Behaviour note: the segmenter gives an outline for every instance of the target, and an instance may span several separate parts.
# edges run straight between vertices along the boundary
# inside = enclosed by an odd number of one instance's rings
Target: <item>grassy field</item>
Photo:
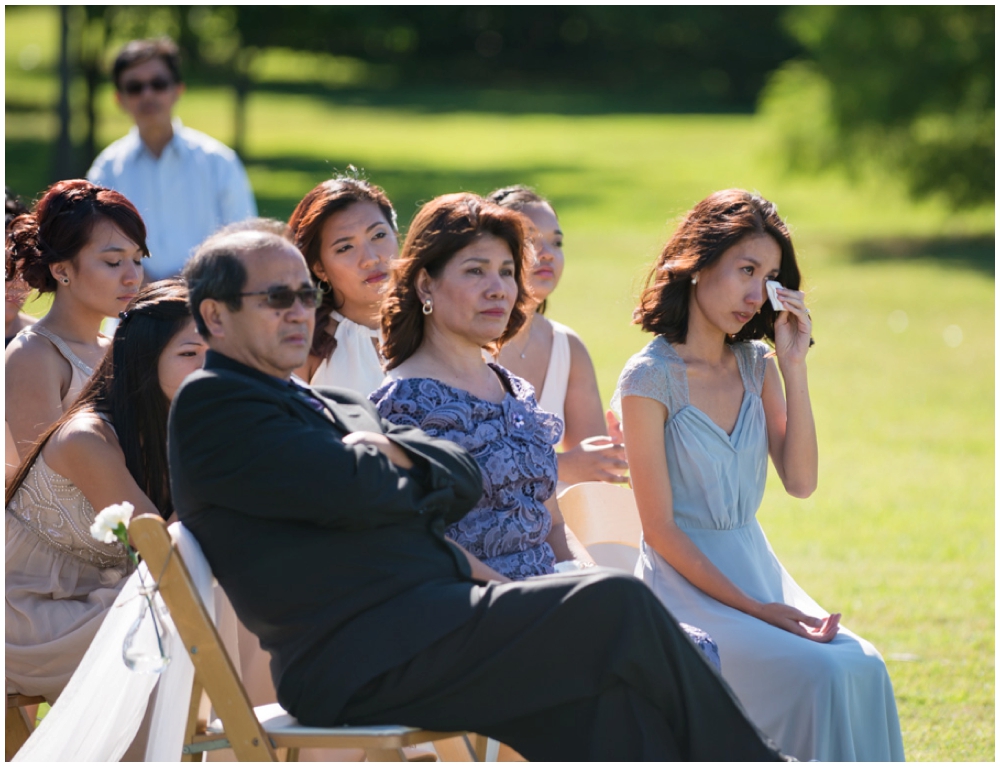
[[[759,517],[788,571],[826,608],[844,612],[844,623],[871,640],[886,657],[895,687],[909,760],[994,760],[994,688],[994,209],[954,211],[934,202],[912,204],[893,180],[875,175],[851,183],[839,175],[795,177],[782,172],[781,149],[765,121],[753,116],[546,113],[535,96],[531,109],[515,110],[519,94],[449,94],[450,110],[425,107],[420,97],[341,91],[283,94],[273,87],[250,96],[248,117],[247,167],[263,214],[286,218],[303,193],[336,170],[354,163],[388,191],[405,226],[420,203],[444,192],[467,190],[483,193],[503,184],[529,183],[553,200],[566,232],[567,265],[562,285],[550,301],[550,315],[576,328],[592,352],[606,402],[625,361],[649,339],[628,323],[638,288],[648,266],[684,211],[711,191],[734,186],[755,189],[776,202],[793,229],[815,322],[816,345],[810,355],[811,385],[821,444],[820,489],[806,502],[788,498],[773,475]],[[29,198],[41,189],[56,124],[42,108],[54,100],[49,15],[7,16],[6,181]],[[192,88],[178,106],[183,122],[226,141],[232,140],[232,96],[227,90]],[[100,95],[101,146],[122,134],[128,127],[106,88]],[[41,64],[22,70],[19,59],[26,38],[43,47]]]

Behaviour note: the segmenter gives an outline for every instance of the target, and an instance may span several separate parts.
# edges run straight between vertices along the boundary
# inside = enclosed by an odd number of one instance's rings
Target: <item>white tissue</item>
[[[776,311],[783,311],[785,308],[783,304],[777,296],[777,289],[782,288],[782,285],[778,282],[774,280],[769,280],[764,283],[772,308]]]

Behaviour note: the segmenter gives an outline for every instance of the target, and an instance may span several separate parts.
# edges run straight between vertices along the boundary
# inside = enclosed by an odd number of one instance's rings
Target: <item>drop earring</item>
[[[432,300],[429,298],[424,301],[422,308],[422,312],[424,315],[428,315],[432,314],[433,310],[433,305]]]

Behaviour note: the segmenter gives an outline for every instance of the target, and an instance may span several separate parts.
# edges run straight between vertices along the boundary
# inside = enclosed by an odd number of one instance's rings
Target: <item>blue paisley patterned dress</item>
[[[508,393],[500,404],[479,399],[468,392],[429,378],[412,378],[387,382],[369,396],[382,417],[393,423],[418,427],[433,436],[453,441],[472,453],[483,474],[483,496],[477,505],[458,522],[448,528],[446,535],[493,569],[514,581],[554,572],[555,554],[546,540],[553,523],[545,504],[556,490],[557,462],[554,447],[562,437],[563,423],[559,417],[539,408],[531,384],[492,362],[490,366],[505,382]],[[716,669],[720,669],[719,649],[707,632],[682,622],[681,627]]]
[[[554,446],[560,439],[564,428],[560,418],[539,408],[530,384],[496,364],[489,365],[505,381],[508,392],[501,403],[493,403],[431,378],[412,378],[387,382],[369,396],[382,417],[393,423],[418,427],[432,436],[453,441],[469,451],[481,467],[484,493],[478,504],[458,522],[448,528],[446,535],[496,571],[515,580],[554,572],[555,554],[546,540],[553,523],[544,503],[556,492],[557,464]]]

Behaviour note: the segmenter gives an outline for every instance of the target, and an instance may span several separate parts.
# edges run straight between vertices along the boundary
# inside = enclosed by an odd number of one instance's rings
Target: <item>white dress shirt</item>
[[[87,175],[90,182],[120,191],[136,206],[147,227],[147,242],[152,258],[143,261],[149,279],[159,279],[178,274],[195,247],[205,238],[224,225],[257,215],[256,205],[247,175],[235,152],[218,141],[196,130],[184,127],[176,117],[173,122],[174,135],[157,159],[142,142],[137,128],[133,127],[127,135],[108,146],[95,160]]]

